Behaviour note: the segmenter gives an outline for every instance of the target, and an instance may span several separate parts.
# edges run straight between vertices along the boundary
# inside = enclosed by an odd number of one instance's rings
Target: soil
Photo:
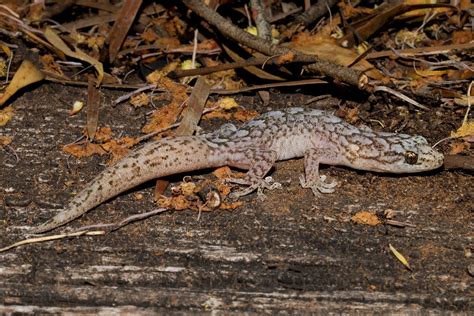
[[[0,254],[0,310],[3,314],[16,305],[25,313],[44,312],[110,313],[114,312],[149,313],[162,311],[178,314],[187,312],[255,313],[396,312],[458,311],[468,314],[473,311],[473,257],[473,206],[472,175],[462,171],[440,170],[419,174],[394,176],[328,166],[321,172],[339,181],[336,193],[314,197],[311,191],[300,187],[298,179],[303,170],[302,159],[277,163],[272,177],[283,184],[283,189],[267,192],[263,202],[254,193],[242,199],[244,205],[236,209],[198,213],[193,211],[172,211],[132,224],[104,236],[75,238],[27,245]],[[12,104],[16,113],[11,122],[0,128],[0,135],[13,136],[13,142],[0,150],[0,243],[2,247],[22,239],[29,228],[49,218],[81,188],[104,168],[107,156],[77,159],[62,152],[62,146],[80,138],[85,122],[85,111],[69,117],[70,106],[77,100],[86,100],[86,89],[53,84],[43,84],[23,93]],[[365,124],[378,129],[423,135],[432,143],[444,137],[460,123],[465,109],[434,107],[429,111],[359,100],[342,102],[335,98],[320,102],[310,102],[306,107],[327,109],[339,114],[353,108],[359,108],[357,125]],[[154,210],[152,182],[97,207],[67,226],[74,227],[104,222],[116,222],[132,214]],[[104,90],[104,101],[100,113],[100,126],[110,126],[115,135],[138,136],[151,108],[135,109],[126,103],[113,107],[111,100],[125,92]],[[271,109],[305,104],[314,96],[303,93],[272,93]],[[383,224],[372,226],[356,223],[350,218],[363,211],[374,213],[383,221],[387,212],[395,216],[393,220],[406,223],[405,227]],[[236,96],[238,104],[264,112],[268,109],[249,96]],[[412,271],[403,266],[389,250],[389,244],[401,252],[410,263]],[[204,130],[225,122],[203,122]],[[194,174],[210,178],[207,170]],[[136,193],[144,194],[144,198],[137,200]],[[440,147],[446,152],[450,149],[445,144]],[[180,182],[182,175],[170,179]]]

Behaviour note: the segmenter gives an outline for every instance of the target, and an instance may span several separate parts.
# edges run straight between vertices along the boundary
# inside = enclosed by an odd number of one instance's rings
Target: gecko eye
[[[406,163],[412,165],[416,164],[418,160],[418,154],[412,151],[407,151],[404,153],[405,161]]]

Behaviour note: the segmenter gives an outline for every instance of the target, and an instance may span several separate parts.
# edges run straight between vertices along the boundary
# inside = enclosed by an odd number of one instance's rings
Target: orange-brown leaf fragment
[[[47,54],[40,57],[40,60],[43,65],[44,69],[47,71],[55,74],[62,77],[64,74],[59,64],[55,61],[54,57],[50,54]]]
[[[456,155],[470,148],[469,144],[468,142],[458,141],[450,144],[450,148],[449,155]]]
[[[217,168],[217,169],[213,171],[213,175],[217,177],[219,179],[224,179],[228,178],[232,175],[232,171],[231,170],[228,166],[224,166],[224,167]]]
[[[98,142],[106,142],[111,140],[112,135],[112,131],[110,127],[101,127],[103,128],[98,128],[95,134],[95,138],[94,139]]]
[[[12,142],[13,138],[14,137],[8,136],[0,136],[0,148],[4,146],[8,145]]]
[[[366,211],[360,211],[351,217],[351,220],[355,223],[364,225],[375,226],[381,224],[381,223],[377,216],[373,213]]]
[[[0,111],[0,126],[2,126],[6,125],[9,120],[14,116],[14,110],[12,106],[9,106]]]
[[[191,208],[192,204],[184,195],[177,195],[179,196],[168,197],[162,196],[158,201],[159,206],[165,208],[173,209],[178,210],[183,210]]]
[[[101,146],[104,150],[111,154],[112,156],[109,162],[109,164],[111,164],[119,160],[125,156],[129,152],[131,147],[137,143],[137,139],[129,137],[121,137],[123,138],[115,139],[111,140],[105,143]]]
[[[148,94],[146,93],[141,93],[137,95],[131,97],[130,102],[135,108],[136,108],[148,105],[150,103],[150,99]]]
[[[234,110],[236,111],[228,111],[221,109],[216,110],[205,114],[202,118],[205,119],[219,118],[228,120],[233,119],[243,122],[246,122],[252,119],[258,115],[259,113],[255,111],[241,108],[238,108]]]
[[[87,157],[94,155],[94,154],[103,155],[107,153],[100,145],[87,142],[88,143],[80,144],[75,144],[67,145],[63,146],[63,151],[74,156],[78,158]]]
[[[231,203],[223,202],[220,204],[219,208],[225,210],[230,210],[235,209],[243,205],[243,202],[241,201],[236,201]]]
[[[450,136],[453,138],[456,138],[472,136],[474,135],[474,120],[468,120],[464,121],[460,128],[454,132],[453,133],[452,131]]]
[[[154,111],[151,117],[149,122],[142,128],[142,132],[148,134],[162,129],[168,127],[176,122],[179,114],[181,113],[182,109],[177,103],[173,102],[173,103],[169,104]]]
[[[219,192],[221,196],[225,197],[225,196],[229,195],[231,191],[231,187],[223,182],[222,181],[218,181],[220,182],[215,183],[215,186]]]
[[[295,56],[293,52],[289,52],[279,57],[277,61],[277,64],[282,64],[293,61],[293,60]]]

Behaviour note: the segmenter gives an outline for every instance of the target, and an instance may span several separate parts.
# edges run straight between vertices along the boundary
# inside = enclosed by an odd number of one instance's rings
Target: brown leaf
[[[88,143],[80,144],[75,144],[67,145],[63,146],[63,151],[74,156],[78,158],[87,157],[94,155],[94,154],[103,155],[107,153],[100,145],[87,142]]]
[[[2,110],[0,110],[0,126],[3,126],[7,124],[7,122],[13,118],[14,114],[14,110],[12,106],[7,106],[9,107],[6,107]]]
[[[312,36],[307,33],[300,33],[291,43],[291,47],[301,52],[311,55],[315,55],[321,59],[329,61],[344,66],[350,66],[359,55],[353,50],[339,46],[334,39],[320,36]],[[371,78],[379,80],[384,80],[385,76],[380,72],[370,63],[363,58],[351,67],[357,70],[363,71]]]
[[[98,74],[96,83],[97,87],[101,83],[104,76],[103,65],[101,62],[85,53],[76,47],[74,51],[61,39],[59,35],[54,32],[50,27],[47,27],[44,33],[44,35],[49,42],[57,49],[58,49],[63,53],[68,56],[84,61],[92,65],[96,70]]]
[[[111,160],[110,158],[109,164],[111,164],[119,160],[129,153],[131,147],[137,143],[138,141],[137,139],[129,137],[123,137],[121,138],[112,140],[105,143],[101,146],[104,150],[112,155]]]
[[[228,166],[224,166],[224,167],[217,168],[217,169],[213,171],[213,175],[217,177],[219,179],[224,179],[228,178],[232,175],[232,171],[231,170]]]
[[[187,102],[187,106],[182,113],[182,118],[181,122],[176,131],[176,135],[192,135],[196,130],[199,121],[202,115],[203,110],[206,102],[209,95],[210,87],[205,81],[204,77],[199,77]]]
[[[470,148],[469,142],[457,141],[455,142],[450,143],[450,148],[449,155],[456,155]]]
[[[0,106],[2,105],[13,95],[20,89],[43,79],[45,75],[30,61],[25,58],[19,68],[16,72],[13,78],[3,94],[0,98]]]
[[[133,22],[140,7],[142,3],[142,0],[125,0],[122,2],[122,6],[118,14],[117,19],[114,24],[110,32],[108,37],[109,47],[109,61],[112,63],[115,59]]]
[[[366,211],[360,211],[351,217],[351,220],[355,223],[364,225],[375,226],[381,224],[381,223],[377,216],[373,213]]]
[[[12,142],[13,138],[14,137],[8,136],[0,136],[0,148],[4,146],[8,145]]]
[[[89,141],[93,141],[98,126],[99,114],[100,101],[101,101],[100,95],[100,91],[94,85],[94,80],[91,78],[89,78],[88,85],[87,117],[86,122],[86,134]]]

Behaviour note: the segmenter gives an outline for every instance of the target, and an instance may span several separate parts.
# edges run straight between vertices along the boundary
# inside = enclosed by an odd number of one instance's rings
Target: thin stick
[[[68,238],[82,236],[92,236],[105,235],[106,231],[78,231],[78,232],[59,234],[55,235],[38,237],[34,238],[30,238],[17,242],[5,247],[0,249],[0,253],[20,246],[29,244],[49,241]]]
[[[377,91],[383,91],[389,93],[390,93],[407,102],[415,106],[424,110],[429,110],[429,108],[421,104],[405,95],[400,92],[394,90],[388,87],[384,86],[378,86],[374,87],[374,92]]]

